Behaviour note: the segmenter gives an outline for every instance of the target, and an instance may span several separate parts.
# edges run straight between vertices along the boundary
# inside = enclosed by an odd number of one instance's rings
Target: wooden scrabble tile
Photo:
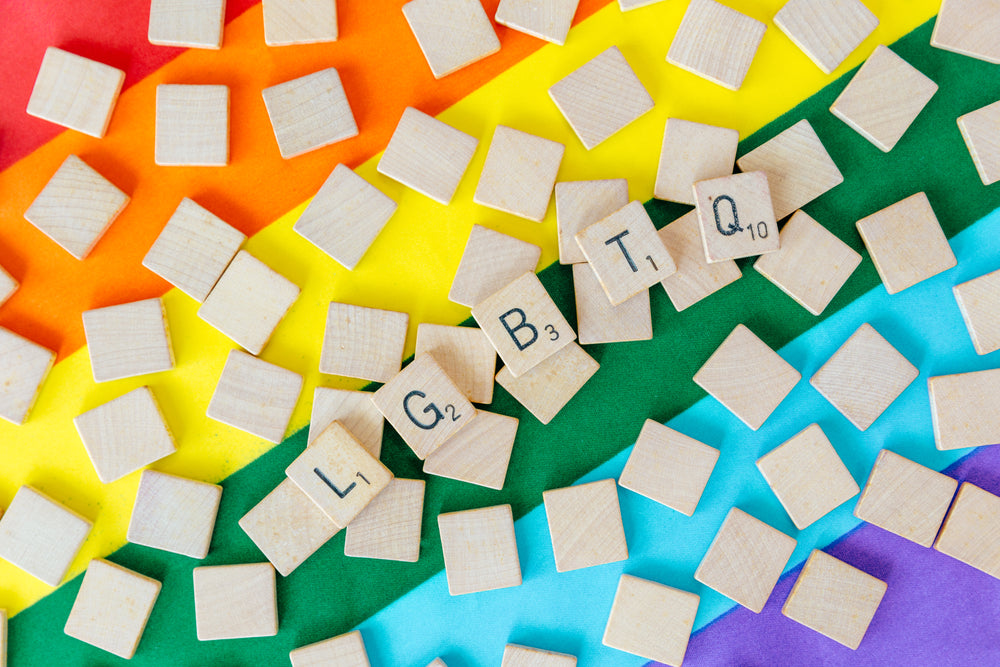
[[[748,514],[734,507],[729,512],[694,575],[695,579],[756,613],[761,612],[797,544],[796,540]]]
[[[497,124],[485,161],[474,196],[474,202],[505,212],[539,222],[545,218],[558,170],[566,148],[563,144],[530,134],[502,125]]]
[[[146,469],[141,475],[138,489],[127,533],[128,542],[138,544],[200,559],[206,557],[209,551],[222,491],[221,486]]]
[[[599,369],[599,363],[588,354],[576,342],[572,342],[564,348],[519,377],[514,377],[508,367],[502,368],[496,376],[497,382],[543,424],[548,424]]]
[[[619,7],[622,12],[628,11],[660,2],[663,0],[618,0]]]
[[[356,630],[348,633],[293,650],[289,655],[292,667],[369,667],[369,661],[361,632]]]
[[[352,271],[357,265],[396,210],[397,204],[378,189],[345,165],[338,164],[295,224],[293,229],[346,268]]]
[[[802,375],[744,325],[740,324],[729,335],[694,376],[694,381],[753,430],[759,429],[770,415],[800,380]]]
[[[498,490],[503,488],[519,422],[517,418],[485,411],[478,409],[475,419],[427,456],[423,465],[424,473],[457,480]]]
[[[710,263],[725,260],[760,255],[778,250],[780,245],[778,228],[771,200],[767,176],[762,171],[754,171],[696,183],[693,188],[706,259]]]
[[[953,267],[958,263],[925,194],[921,192],[900,201],[857,222],[857,227],[888,293],[894,294]]]
[[[234,257],[198,310],[198,316],[254,355],[259,354],[267,344],[278,325],[300,294],[299,287],[246,251],[241,250]]]
[[[555,201],[560,264],[585,263],[586,259],[575,239],[576,234],[593,224],[605,218],[628,204],[628,184],[626,179],[609,179],[601,180],[565,182],[555,183]]]
[[[128,196],[75,155],[69,155],[23,215],[25,219],[77,259],[83,260],[90,252],[130,200]]]
[[[402,6],[402,11],[435,78],[439,79],[459,69],[499,51],[501,47],[499,40],[479,0],[413,0]]]
[[[694,183],[730,175],[733,173],[739,137],[738,130],[708,125],[675,118],[668,118],[665,125],[654,190],[654,198],[695,205],[692,189]]]
[[[151,389],[143,386],[77,416],[73,421],[99,479],[104,483],[110,483],[176,451],[176,446]]]
[[[163,304],[159,297],[84,312],[82,316],[85,335],[95,383],[170,370],[174,364]]]
[[[996,102],[959,117],[957,123],[964,140],[984,185],[990,185],[1000,180],[1000,111],[1000,102]]]
[[[782,609],[785,616],[852,649],[859,646],[886,591],[886,583],[819,550],[814,550],[803,568]]]
[[[18,289],[18,282],[0,266],[0,306]]]
[[[263,0],[262,5],[265,43],[269,46],[279,46],[297,44],[306,44],[337,41],[338,37],[338,21],[336,0]]]
[[[578,233],[575,238],[613,306],[620,304],[675,272],[676,267],[643,205],[637,201],[633,201],[625,207]]]
[[[162,84],[157,86],[156,98],[155,147],[155,164],[163,166],[226,166],[229,161],[229,113],[230,109],[229,88],[224,85],[184,85]]]
[[[830,2],[826,0],[790,0],[774,15],[774,22],[824,73],[830,74],[879,26],[879,19],[859,0],[843,0],[839,2]]]
[[[375,459],[380,457],[384,424],[384,418],[371,400],[372,392],[345,390],[321,387],[317,387],[314,393],[308,437],[308,443],[312,444],[321,433],[334,421],[339,421]]]
[[[0,557],[51,586],[58,587],[91,530],[92,522],[75,513],[56,501],[28,486],[22,486],[17,491],[6,512],[0,519]]]
[[[256,358],[240,350],[231,350],[206,412],[208,417],[260,437],[274,443],[281,443],[303,385],[302,375]]]
[[[433,661],[426,667],[448,667],[446,663],[440,658],[437,658]]]
[[[264,89],[262,95],[281,155],[285,160],[302,154],[358,135],[359,131],[337,69],[331,67]]]
[[[680,667],[685,654],[700,600],[699,596],[654,582],[623,574],[620,579],[603,638],[603,644],[616,649],[675,667]]]
[[[221,49],[225,14],[225,0],[201,0],[195,4],[185,0],[151,0],[148,38],[151,44],[196,48]]]
[[[937,539],[934,545],[935,549],[996,578],[1000,578],[1000,533],[997,529],[1000,524],[1000,498],[966,481],[961,486]]]
[[[291,479],[285,479],[271,492],[239,520],[239,525],[281,575],[287,577],[303,562],[341,530]]]
[[[919,371],[869,324],[865,322],[811,378],[810,383],[853,424],[862,431],[867,429],[918,376]]]
[[[603,288],[589,264],[573,264],[573,279],[579,336],[579,342],[584,345],[591,344],[645,340],[650,340],[653,335],[649,293],[648,289],[641,291],[636,295],[616,306],[611,305]]]
[[[946,450],[1000,443],[1000,414],[995,408],[991,399],[1000,386],[1000,368],[982,371],[932,377],[928,381],[928,388],[935,441],[938,450]]]
[[[338,527],[346,527],[389,483],[394,478],[392,472],[370,455],[352,435],[338,422],[334,422],[286,468],[286,474]]]
[[[238,251],[247,237],[190,199],[184,198],[171,217],[143,260],[144,266],[199,302],[204,301]]]
[[[102,559],[94,559],[89,563],[63,631],[69,636],[128,660],[134,656],[161,588],[161,582]]]
[[[884,152],[890,152],[938,89],[938,85],[885,46],[879,45],[858,71],[830,108],[831,112]]]
[[[522,581],[512,514],[510,504],[477,509],[438,514],[438,522],[449,592],[452,596],[518,586]]]
[[[507,644],[504,649],[501,667],[576,667],[577,660],[576,656],[512,644]]]
[[[449,300],[472,308],[525,273],[535,271],[541,254],[541,247],[478,225],[473,225],[449,293]]]
[[[954,296],[959,307],[977,354],[987,354],[1000,348],[1000,319],[995,315],[1000,309],[1000,271],[995,271],[952,287]]]
[[[693,210],[660,229],[658,233],[664,245],[673,259],[677,268],[676,272],[660,281],[677,312],[682,311],[742,277],[740,269],[733,260],[725,260],[709,263],[706,258],[697,210]]]
[[[931,38],[931,46],[958,53],[996,64],[1000,62],[1000,47],[995,38],[1000,26],[1000,18],[997,14],[993,0],[942,0]]]
[[[53,364],[56,357],[55,353],[28,340],[0,326],[0,417],[15,424],[23,424],[26,420],[42,384]]]
[[[800,210],[795,212],[779,233],[780,247],[778,251],[761,256],[753,265],[756,270],[814,315],[820,315],[861,262],[862,256],[806,213]]]
[[[737,160],[740,170],[744,172],[763,171],[766,175],[776,219],[782,219],[843,182],[843,176],[818,137],[808,120],[803,119]]]
[[[616,45],[612,46],[549,88],[549,95],[587,150],[592,149],[652,109],[655,103]]]
[[[692,0],[686,11],[666,56],[668,62],[701,77],[732,90],[739,90],[749,69],[766,29],[766,24],[711,0]]]
[[[719,450],[680,433],[660,423],[647,418],[618,481],[619,485],[689,516],[693,515],[719,456]]]
[[[278,620],[275,587],[275,569],[270,563],[251,563],[235,565],[205,566],[194,568],[193,575],[197,636],[200,641],[273,636],[278,632]]]
[[[426,323],[419,323],[417,330],[415,356],[431,353],[441,368],[469,400],[476,403],[488,404],[492,402],[497,356],[496,351],[482,330],[470,327],[449,326]]]
[[[803,530],[860,492],[859,487],[818,424],[812,424],[795,436],[757,460],[757,466],[772,490],[798,529]]]
[[[626,560],[628,553],[619,504],[617,486],[614,478],[590,483],[542,492],[557,572],[561,572]]]
[[[957,483],[954,479],[887,450],[883,449],[879,453],[854,512],[855,517],[929,548],[933,543],[957,488]]]
[[[344,552],[346,556],[410,562],[417,562],[419,558],[425,481],[421,480],[403,479],[392,479],[382,492],[377,495],[347,526]]]
[[[104,137],[126,74],[122,70],[52,47],[47,47],[26,110],[28,114],[97,138]]]
[[[495,15],[496,22],[508,27],[559,45],[564,44],[580,0],[501,0]]]
[[[430,353],[425,353],[416,357],[409,365],[372,395],[372,401],[418,458],[422,460],[476,417],[476,410],[453,380],[448,376]]]
[[[319,368],[319,372],[386,383],[400,371],[410,315],[404,313],[370,308],[332,301],[329,306]]]

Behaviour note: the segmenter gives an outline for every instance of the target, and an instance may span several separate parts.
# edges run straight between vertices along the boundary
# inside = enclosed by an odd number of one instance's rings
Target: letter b
[[[538,336],[537,328],[533,325],[527,322],[525,312],[519,308],[514,308],[499,316],[499,320],[506,330],[517,347],[519,351],[523,351],[537,340]],[[527,329],[530,335],[524,343],[518,336],[517,332],[522,329]],[[507,318],[513,315],[518,315],[521,321],[512,327],[508,322]]]

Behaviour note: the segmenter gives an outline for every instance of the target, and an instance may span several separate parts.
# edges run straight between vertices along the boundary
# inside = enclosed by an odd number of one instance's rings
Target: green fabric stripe
[[[822,320],[812,316],[751,269],[749,260],[743,262],[744,279],[678,315],[660,288],[651,290],[655,337],[653,341],[588,347],[588,351],[602,364],[601,370],[555,420],[544,428],[499,386],[491,410],[519,417],[521,424],[503,492],[428,476],[420,562],[404,564],[344,557],[341,533],[289,577],[277,582],[281,633],[273,638],[208,642],[196,640],[191,573],[193,566],[262,561],[263,557],[238,526],[237,520],[283,479],[283,469],[305,446],[304,430],[227,479],[210,556],[201,562],[128,544],[109,559],[163,581],[164,586],[133,664],[205,665],[286,664],[290,649],[347,631],[443,568],[436,518],[442,512],[510,502],[518,518],[540,503],[542,491],[567,485],[633,443],[644,419],[668,420],[705,395],[690,378],[735,325],[742,321],[776,349]],[[844,174],[846,182],[806,208],[808,212],[859,251],[864,251],[853,222],[916,191],[925,190],[949,237],[1000,205],[1000,188],[983,188],[955,124],[956,117],[1000,98],[1000,80],[993,65],[929,47],[931,21],[892,46],[896,52],[940,84],[940,90],[891,154],[885,155],[827,112],[831,103],[847,83],[849,74],[742,142],[741,153],[750,150],[802,118],[808,118]],[[9,631],[11,665],[93,665],[115,663],[114,657],[63,635],[62,628],[80,584],[79,577],[11,620]],[[391,429],[386,429],[382,460],[400,477],[424,478],[419,463]],[[541,272],[543,283],[571,322],[576,322],[570,269],[555,264]],[[825,313],[829,316],[878,284],[877,274],[867,258]],[[646,204],[658,227],[682,215],[688,207],[653,201]]]

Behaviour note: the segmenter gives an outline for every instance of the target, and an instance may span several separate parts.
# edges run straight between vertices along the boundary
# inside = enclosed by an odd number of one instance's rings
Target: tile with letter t
[[[932,421],[936,448],[943,451],[968,447],[973,447],[1000,443],[1000,414],[995,405],[995,398],[1000,390],[1000,368],[980,371],[932,377],[928,381]]]
[[[85,336],[95,382],[102,382],[170,370],[174,363],[163,303],[161,297],[85,311],[82,316]]]
[[[146,469],[141,476],[127,532],[127,542],[138,544],[200,559],[208,555],[223,488],[217,485]]]
[[[369,667],[369,661],[364,641],[360,631],[355,631],[341,635],[296,649],[290,652],[289,657],[292,667]]]
[[[26,108],[28,114],[97,138],[104,137],[125,78],[123,70],[49,46],[46,50]]]
[[[418,562],[420,549],[425,482],[421,480],[394,478],[346,527],[344,552],[345,556],[409,562]]]
[[[572,264],[574,292],[576,306],[579,342],[584,345],[615,342],[625,342],[651,339],[653,335],[649,290],[643,290],[615,307],[610,303],[600,282],[588,263]]]
[[[477,409],[476,418],[431,453],[424,461],[423,472],[433,475],[457,480],[498,490],[503,489],[519,422],[517,418]]]
[[[755,171],[699,182],[693,186],[705,255],[709,263],[765,254],[779,249],[779,234],[771,199],[767,176],[764,172]]]
[[[282,158],[289,159],[313,150],[357,136],[359,131],[339,74],[336,68],[331,67],[266,88],[262,92],[263,99]]]
[[[250,563],[244,564],[197,567],[193,571],[193,583],[197,636],[200,641],[273,636],[278,633],[278,616],[275,585],[275,569],[268,563]]]
[[[669,48],[666,58],[668,62],[712,82],[732,90],[740,90],[766,30],[766,24],[712,0],[692,0],[688,6]]]
[[[585,263],[587,260],[575,239],[576,234],[624,207],[629,203],[628,192],[628,183],[626,179],[599,180],[559,182],[554,186],[559,252],[559,260],[561,264]]]
[[[500,667],[577,667],[577,658],[572,655],[512,644],[506,644]]]
[[[934,545],[935,549],[985,573],[1000,579],[1000,498],[968,482],[964,482],[961,486],[937,539]]]
[[[623,573],[620,579],[602,641],[603,645],[674,667],[680,667],[684,659],[700,600],[697,595]]]
[[[706,298],[742,277],[741,270],[733,260],[726,260],[710,263],[706,258],[697,211],[693,210],[659,230],[658,234],[674,260],[678,271],[660,281],[675,309],[680,312]]]
[[[331,301],[328,311],[319,367],[321,373],[364,379],[376,382],[387,382],[400,371],[410,316],[406,313],[378,309]]]
[[[619,503],[617,485],[613,478],[595,482],[542,492],[557,572],[561,572],[626,560],[628,552]]]
[[[55,360],[55,353],[0,326],[0,417],[14,424],[23,424],[27,418],[43,383]]]
[[[520,586],[522,581],[511,506],[501,505],[492,507],[438,514],[438,522],[449,592],[453,596],[511,587]]]
[[[599,369],[599,363],[575,342],[571,343],[524,374],[515,377],[508,367],[502,368],[496,376],[496,381],[543,424],[547,424],[561,411]]]
[[[541,254],[541,247],[479,225],[473,224],[448,296],[449,300],[472,308],[525,273],[535,271]]]
[[[279,46],[299,44],[308,44],[337,41],[339,34],[337,0],[263,0],[262,4],[265,45],[270,46]]]
[[[665,125],[653,194],[658,199],[694,205],[695,201],[692,192],[692,185],[697,182],[732,175],[740,136],[737,130],[698,123],[676,118],[668,118]]]
[[[416,339],[415,356],[431,353],[442,369],[468,398],[472,402],[484,404],[492,403],[497,354],[489,340],[479,328],[439,325],[425,322],[418,325]]]

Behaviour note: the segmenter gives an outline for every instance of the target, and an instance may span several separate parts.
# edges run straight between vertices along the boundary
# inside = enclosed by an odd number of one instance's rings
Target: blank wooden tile
[[[1000,28],[999,18],[993,0],[942,0],[931,38],[931,46],[961,54],[996,64],[1000,62],[1000,47],[995,36]]]
[[[397,204],[378,189],[345,165],[338,164],[295,224],[293,229],[346,268],[352,271],[357,265],[396,210]]]
[[[264,349],[278,325],[299,296],[300,288],[283,276],[246,251],[241,250],[237,253],[199,309],[198,316],[256,356]]]
[[[128,660],[134,656],[161,588],[161,582],[102,559],[90,561],[64,628],[66,635]]]
[[[491,507],[439,514],[438,522],[449,592],[452,596],[517,586],[521,584],[521,573],[515,536],[513,518],[510,504]]]
[[[289,655],[292,667],[369,667],[369,662],[363,638],[360,631],[355,631],[293,650]]]
[[[427,667],[448,667],[446,663],[440,658],[436,658],[436,659],[427,665]]]
[[[674,261],[677,268],[676,272],[660,281],[677,312],[682,311],[742,277],[740,269],[732,259],[709,263],[706,258],[699,219],[695,209],[658,230],[658,234]]]
[[[438,79],[497,52],[501,48],[499,40],[479,0],[413,0],[402,6],[402,11],[435,78]]]
[[[639,201],[633,201],[625,207],[578,233],[575,238],[613,306],[618,305],[677,271],[674,262],[659,236],[644,206]]]
[[[418,356],[403,370],[373,394],[372,401],[418,458],[422,460],[476,417],[476,410],[453,380],[448,376],[430,352]]]
[[[860,488],[819,426],[813,423],[795,436],[757,460],[757,466],[767,482],[798,529],[803,530],[860,492]]]
[[[957,488],[957,482],[951,478],[883,448],[879,453],[854,512],[855,517],[929,548],[933,543]]]
[[[359,132],[338,71],[331,67],[264,89],[262,95],[281,155],[286,159],[356,136]]]
[[[163,304],[159,297],[84,312],[82,316],[85,335],[95,383],[170,370],[174,364]]]
[[[782,609],[785,616],[852,649],[858,648],[886,591],[886,583],[819,550],[814,550],[803,568]]]
[[[200,559],[206,557],[209,551],[222,491],[221,486],[151,470],[144,470],[141,477],[127,533],[128,542],[138,544]]]
[[[857,227],[888,293],[894,294],[955,266],[957,261],[925,193],[921,192],[900,201],[857,222]]]
[[[700,600],[699,596],[654,582],[629,575],[623,574],[620,579],[603,638],[604,645],[674,667],[680,667],[684,658]]]
[[[612,46],[549,88],[549,95],[587,150],[592,149],[652,109],[654,102],[617,46]]]
[[[1000,102],[996,102],[959,117],[957,123],[964,140],[984,185],[990,185],[1000,180],[1000,130]]]
[[[729,512],[694,575],[695,579],[756,613],[761,612],[796,546],[796,540],[737,508],[733,508]]]
[[[280,574],[287,577],[303,562],[341,530],[291,479],[285,479],[271,492],[239,520],[239,525]]]
[[[278,632],[278,620],[275,587],[275,570],[268,562],[232,565],[194,567],[193,580],[197,633],[199,641],[274,636]]]
[[[204,301],[246,239],[245,235],[190,199],[184,198],[142,261],[144,266],[199,302]]]
[[[319,372],[386,383],[400,371],[409,319],[409,314],[341,303],[333,302],[329,306],[319,368]]]
[[[780,242],[776,218],[772,205],[767,177],[764,172],[754,171],[696,183],[693,188],[706,259],[709,263],[726,260],[759,255],[778,250]]]
[[[843,0],[836,2],[825,0],[790,0],[774,15],[774,23],[825,73],[830,75],[879,25],[879,19],[859,0]]]
[[[593,224],[605,218],[628,204],[628,183],[626,179],[609,179],[605,180],[562,182],[555,184],[555,200],[559,254],[559,260],[561,264],[586,263],[586,258],[575,239],[576,234]]]
[[[449,293],[449,300],[472,308],[525,273],[535,271],[541,254],[541,247],[478,225],[473,225]]]
[[[692,0],[685,13],[668,51],[666,59],[670,63],[713,82],[733,90],[739,90],[749,69],[766,29],[766,24],[711,0]]]
[[[195,4],[185,0],[151,0],[148,40],[153,44],[159,45],[214,49],[221,49],[225,14],[225,0],[201,0]]]
[[[575,667],[577,663],[577,657],[571,655],[513,644],[507,644],[504,648],[501,667]]]
[[[744,172],[762,171],[766,174],[774,212],[777,219],[782,219],[843,182],[843,177],[808,120],[803,119],[737,160],[740,170]]]
[[[56,357],[55,353],[0,326],[0,417],[15,424],[24,424],[34,403],[42,384],[53,364]]]
[[[647,418],[618,481],[619,485],[689,516],[693,515],[719,457],[719,450],[680,433],[660,423]]]
[[[996,578],[1000,577],[1000,498],[966,481],[961,486],[934,546],[935,549]]]
[[[655,198],[694,205],[695,200],[692,194],[692,187],[695,182],[731,175],[734,167],[739,138],[737,130],[698,123],[676,118],[668,118],[665,126],[653,194]]]
[[[104,137],[126,75],[122,70],[68,52],[54,47],[47,47],[26,110],[28,114],[97,138]]]
[[[0,266],[0,306],[18,289],[18,282]]]
[[[373,457],[380,458],[382,439],[384,428],[384,418],[371,400],[372,392],[345,390],[321,387],[317,387],[314,392],[308,439],[310,445],[334,421],[339,421],[361,444]]]
[[[410,562],[417,562],[419,558],[425,481],[421,480],[403,479],[392,479],[383,491],[376,496],[347,526],[344,552],[346,556]]]
[[[778,251],[761,256],[753,265],[756,270],[814,315],[820,315],[825,309],[861,262],[861,255],[803,211],[796,211],[780,232],[780,247]]]
[[[759,429],[770,415],[800,380],[802,375],[744,325],[740,324],[729,335],[694,376],[694,381],[754,431]]]
[[[497,382],[543,424],[548,424],[599,369],[599,363],[588,354],[576,342],[572,342],[564,348],[519,377],[514,377],[509,368],[502,368],[496,376]]]
[[[937,84],[886,47],[879,45],[858,71],[831,107],[830,111],[882,151],[890,152],[938,89]]]
[[[59,585],[91,530],[92,522],[38,491],[28,486],[22,486],[17,491],[6,512],[0,519],[0,557],[52,587]]]
[[[862,431],[867,429],[918,376],[919,371],[869,324],[865,322],[810,379],[811,384],[854,425]]]
[[[163,166],[226,166],[229,161],[229,88],[223,85],[186,85],[162,84],[157,86],[156,98],[155,149],[155,164]]]
[[[948,450],[1000,443],[1000,413],[996,410],[992,399],[1000,388],[1000,368],[982,371],[932,377],[928,381],[928,389],[935,440],[937,450]]]
[[[73,421],[99,479],[104,483],[109,483],[171,454],[176,450],[176,446],[150,387],[140,387],[79,415]]]
[[[231,350],[206,412],[209,417],[274,443],[280,443],[283,439],[303,385],[303,377],[292,371],[256,358],[240,350]]]
[[[564,44],[580,0],[501,0],[495,15],[496,22],[518,31],[529,34],[559,45]]]
[[[337,526],[346,527],[389,483],[394,478],[392,472],[370,455],[352,435],[339,422],[334,422],[286,468],[286,474]]]
[[[653,336],[649,291],[645,290],[616,306],[611,305],[603,288],[589,264],[573,264],[573,279],[577,316],[579,342],[584,345],[591,344],[645,340],[650,340]]]
[[[952,287],[954,296],[959,307],[977,354],[987,354],[1000,348],[1000,284],[1000,271],[995,271]]]
[[[263,0],[262,5],[265,43],[269,46],[330,42],[338,40],[338,21],[336,0]]]
[[[614,478],[595,482],[543,492],[543,498],[557,572],[561,572],[626,560],[628,553],[618,498],[617,485]]]
[[[428,455],[423,464],[424,473],[465,482],[498,490],[503,488],[519,422],[517,418],[485,411],[478,410],[475,419]]]
[[[489,340],[481,330],[477,328],[420,323],[417,329],[415,355],[431,354],[442,369],[469,400],[476,403],[488,404],[492,402],[497,355]]]
[[[557,174],[565,149],[563,144],[530,134],[502,125],[497,125],[491,142],[474,196],[474,202],[508,213],[539,222],[545,219]]]
[[[130,200],[128,196],[75,155],[69,155],[23,215],[25,219],[77,259],[84,260]]]

